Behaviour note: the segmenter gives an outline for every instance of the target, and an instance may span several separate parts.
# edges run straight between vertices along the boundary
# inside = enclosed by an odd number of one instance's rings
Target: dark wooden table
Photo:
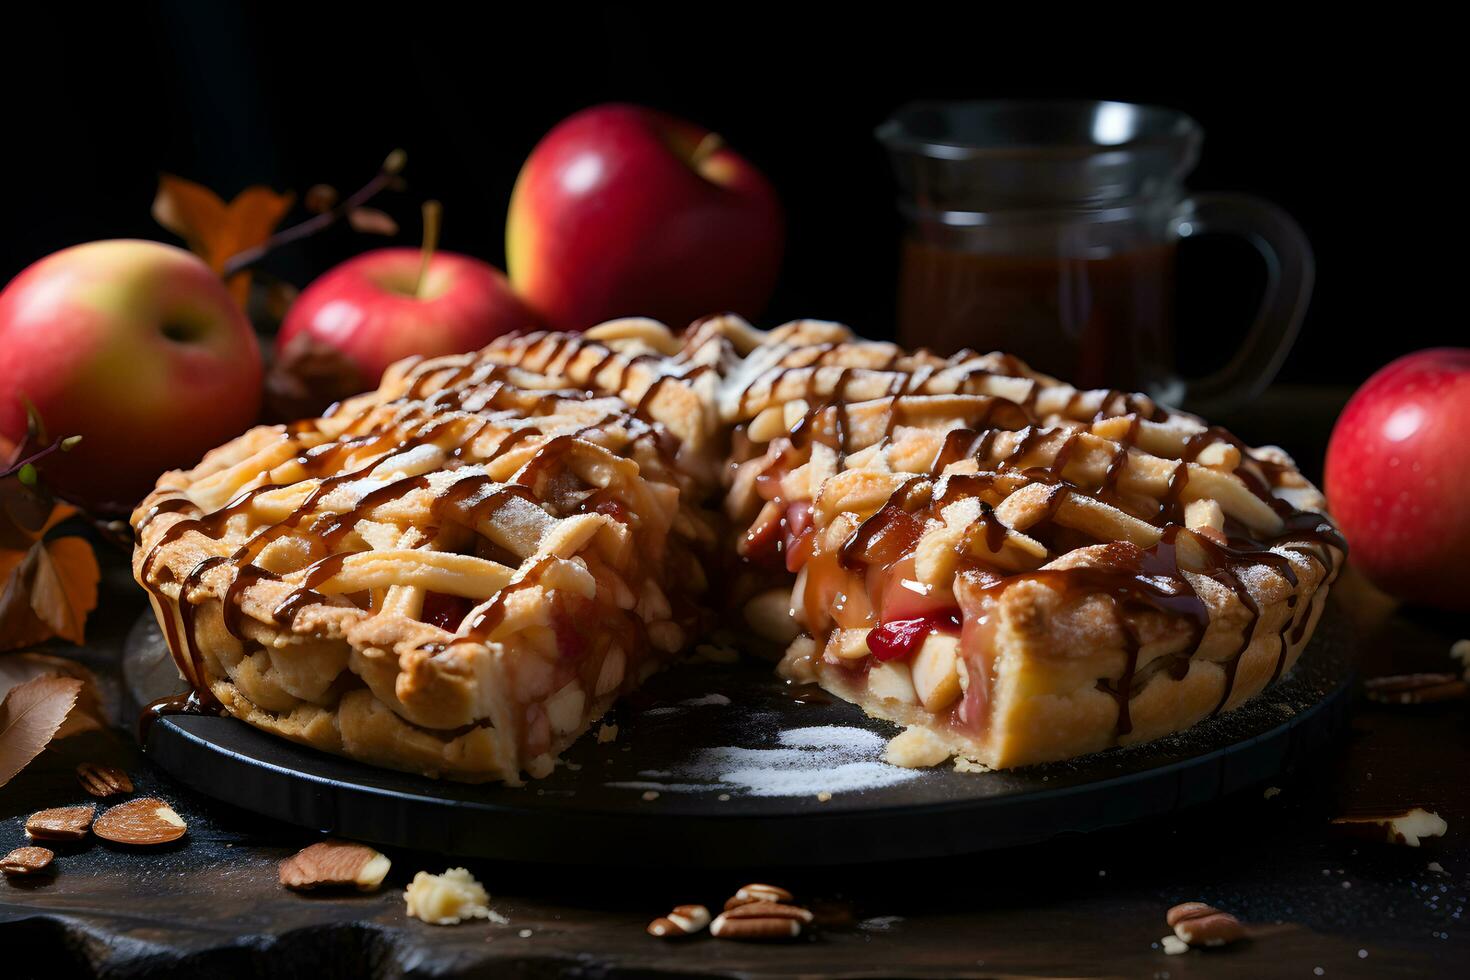
[[[416,871],[460,864],[429,852],[390,851],[394,871],[376,895],[296,895],[276,884],[276,862],[313,839],[313,834],[204,799],[149,767],[125,729],[60,742],[0,792],[0,847],[18,846],[25,817],[35,809],[85,801],[72,772],[82,760],[123,765],[144,791],[168,798],[190,825],[187,837],[165,850],[134,851],[94,841],[58,849],[55,875],[0,884],[0,977],[128,976],[229,977],[313,977],[505,975],[701,975],[1260,977],[1465,976],[1470,970],[1470,832],[1470,713],[1463,704],[1391,709],[1362,703],[1345,738],[1270,798],[1255,791],[1157,823],[1001,853],[897,865],[874,864],[854,853],[851,866],[820,871],[755,867],[738,875],[670,871],[637,873],[470,862],[508,926],[481,922],[438,928],[405,917],[401,889]],[[685,901],[715,905],[747,879],[783,883],[817,908],[825,923],[812,938],[788,945],[756,946],[701,938],[674,945],[644,935],[646,921]],[[1462,616],[1401,615],[1363,642],[1365,675],[1448,667],[1448,645],[1470,631]],[[1419,803],[1448,819],[1449,834],[1417,848],[1343,840],[1328,834],[1328,819],[1349,806]],[[1229,948],[1166,956],[1158,945],[1168,906],[1196,898],[1230,910],[1254,925],[1253,939]],[[69,651],[92,665],[118,697],[115,663],[125,632],[144,604],[120,565],[110,564],[87,648]]]

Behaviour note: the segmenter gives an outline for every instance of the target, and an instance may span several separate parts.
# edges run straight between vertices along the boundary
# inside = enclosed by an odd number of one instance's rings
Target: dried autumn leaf
[[[399,227],[392,217],[378,209],[363,207],[359,207],[351,210],[347,215],[349,223],[353,229],[361,233],[391,236],[398,234]]]
[[[83,642],[86,617],[96,605],[100,571],[90,545],[79,537],[63,537],[47,541],[36,540],[24,553],[0,549],[0,646],[10,647],[25,646],[58,636],[79,644]]]
[[[159,224],[176,234],[216,272],[223,273],[229,258],[265,242],[288,212],[295,195],[278,193],[264,186],[248,187],[227,204],[210,189],[192,181],[162,173],[152,215]],[[250,274],[242,270],[227,281],[232,294],[243,307],[249,288]]]
[[[35,678],[12,689],[0,704],[0,786],[4,786],[46,748],[73,707],[83,684],[74,678],[49,676]]]
[[[32,607],[40,619],[49,626],[56,635],[77,644],[84,643],[84,629],[87,616],[97,603],[97,588],[100,572],[95,556],[89,544],[79,537],[62,537],[47,542],[44,548],[38,550],[38,567],[32,590]]]
[[[330,185],[324,184],[317,184],[308,189],[304,197],[303,203],[307,210],[315,214],[320,214],[328,212],[337,204],[339,197],[338,191]]]
[[[53,676],[70,677],[80,681],[82,686],[75,704],[54,737],[58,739],[107,727],[108,721],[102,705],[101,690],[95,675],[84,664],[71,659],[38,652],[21,652],[0,655],[0,699],[14,687],[38,677]]]
[[[52,528],[78,513],[77,509],[67,504],[51,500],[45,495],[23,485],[17,481],[3,480],[0,484],[0,549],[11,549],[23,552],[35,541],[40,539]]]

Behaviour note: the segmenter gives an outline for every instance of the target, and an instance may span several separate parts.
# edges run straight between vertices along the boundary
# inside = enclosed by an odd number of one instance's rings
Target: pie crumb
[[[889,741],[886,747],[883,758],[889,764],[906,768],[925,768],[939,764],[950,757],[951,752],[934,734],[922,728],[910,727]]]
[[[488,906],[489,895],[481,884],[464,868],[450,868],[440,875],[433,875],[423,871],[418,872],[404,893],[408,914],[430,924],[441,925],[457,924],[468,919],[494,917]]]
[[[956,756],[954,760],[954,769],[959,772],[970,773],[979,773],[994,772],[991,768],[983,764],[961,756]]]
[[[1450,656],[1459,661],[1464,673],[1465,679],[1470,680],[1470,639],[1461,639],[1452,644],[1450,651]]]
[[[832,799],[832,794],[827,791],[822,791],[816,794],[816,799],[820,802],[826,803]]]
[[[596,735],[596,740],[598,744],[605,744],[615,741],[618,735],[618,725],[614,724],[603,724],[598,729]]]

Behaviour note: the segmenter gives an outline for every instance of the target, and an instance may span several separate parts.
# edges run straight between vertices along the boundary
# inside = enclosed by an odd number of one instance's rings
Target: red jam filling
[[[798,571],[810,556],[813,534],[810,502],[797,502],[788,505],[779,518],[751,528],[746,534],[742,554],[747,560],[773,570],[782,567],[793,573]]]
[[[919,617],[891,620],[883,623],[868,632],[867,645],[873,656],[881,662],[909,658],[926,637],[933,633],[956,633],[962,628],[958,610],[949,609]]]
[[[464,619],[475,604],[471,599],[455,595],[433,592],[427,592],[424,599],[421,617],[422,621],[453,633],[458,631]]]

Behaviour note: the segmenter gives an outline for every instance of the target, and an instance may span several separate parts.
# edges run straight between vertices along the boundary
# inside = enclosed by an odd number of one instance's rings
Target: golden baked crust
[[[1223,431],[1134,394],[1077,390],[1001,354],[941,357],[859,339],[838,324],[801,320],[765,333],[729,315],[701,320],[679,337],[652,320],[618,320],[584,333],[507,336],[477,354],[400,362],[375,392],[348,401],[322,419],[254,430],[208,455],[193,471],[168,473],[135,513],[135,576],[148,590],[186,680],[235,716],[292,739],[382,765],[456,778],[513,780],[550,771],[557,754],[622,695],[699,638],[709,568],[716,569],[756,630],[786,646],[782,674],[816,682],[874,715],[929,732],[928,744],[995,768],[1058,759],[1167,734],[1248,699],[1290,668],[1309,638],[1345,551],[1315,490],[1278,449],[1250,449]],[[720,506],[733,531],[723,536],[710,506]]]
[[[927,729],[948,752],[997,768],[1054,760],[1165,735],[1243,702],[1291,668],[1312,633],[1345,551],[1317,492],[1279,449],[1253,449],[1193,416],[1167,410],[1141,395],[1075,389],[1001,354],[961,353],[949,359],[856,339],[838,325],[801,321],[775,330],[746,358],[740,387],[728,391],[721,410],[735,432],[727,511],[750,528],[737,545],[748,559],[791,572],[792,627],[772,635],[791,642],[779,669],[792,680],[814,681],[878,717]],[[772,631],[768,601],[756,605],[752,625]]]

